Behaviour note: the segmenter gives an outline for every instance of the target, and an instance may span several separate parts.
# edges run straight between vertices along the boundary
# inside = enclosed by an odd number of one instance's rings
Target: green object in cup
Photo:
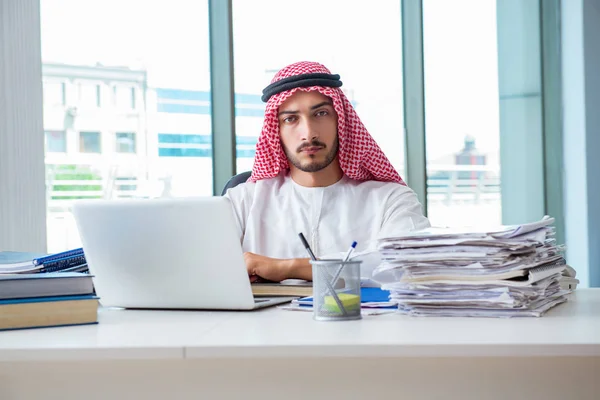
[[[360,308],[360,296],[353,294],[343,293],[339,293],[338,297],[343,306],[346,311],[354,311]],[[323,309],[329,312],[334,313],[340,313],[342,312],[333,296],[324,296]]]

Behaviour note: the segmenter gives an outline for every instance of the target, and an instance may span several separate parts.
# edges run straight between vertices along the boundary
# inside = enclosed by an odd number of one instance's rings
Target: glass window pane
[[[119,133],[119,131],[116,135],[116,149],[117,153],[136,153],[136,137],[135,133]]]
[[[55,152],[64,153],[67,151],[66,142],[66,135],[65,131],[45,131],[46,145],[46,152]]]
[[[277,71],[287,65],[299,61],[314,61],[322,63],[333,72],[341,75],[342,87],[367,129],[381,147],[400,174],[404,175],[404,149],[402,99],[402,75],[400,9],[400,1],[390,0],[351,2],[343,0],[331,0],[327,1],[307,0],[301,3],[272,0],[233,0],[233,19],[236,102],[237,172],[252,170],[255,144],[262,128],[264,106],[259,97]],[[353,27],[351,21],[361,21],[360,29]],[[344,18],[338,17],[342,9]]]
[[[499,138],[499,112],[496,13],[496,0],[424,0],[423,8],[425,95],[428,209],[428,215],[433,225],[455,226],[499,224],[501,220],[500,167]]]
[[[101,136],[100,132],[80,132],[79,137],[79,148],[80,152],[85,153],[101,153]]]
[[[80,241],[70,210],[74,199],[103,198],[112,199],[136,197],[141,198],[212,195],[212,165],[208,23],[208,0],[147,1],[143,0],[41,0],[42,59],[44,90],[44,127],[46,131],[46,164],[48,180],[48,251],[55,252],[79,246]]]

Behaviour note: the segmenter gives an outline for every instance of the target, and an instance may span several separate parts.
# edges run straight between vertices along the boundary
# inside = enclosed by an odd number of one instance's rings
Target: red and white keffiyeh
[[[289,168],[289,164],[280,141],[279,124],[277,115],[280,105],[297,91],[317,91],[332,99],[333,106],[338,116],[338,130],[339,144],[338,157],[341,169],[349,178],[362,181],[373,180],[405,184],[388,159],[364,126],[350,102],[340,88],[317,86],[294,88],[271,96],[267,102],[263,127],[256,148],[256,153],[251,176],[248,181],[255,182],[259,180],[273,178]],[[290,65],[279,71],[273,79],[272,83],[291,76],[314,73],[332,74],[325,66],[315,62],[299,62]]]

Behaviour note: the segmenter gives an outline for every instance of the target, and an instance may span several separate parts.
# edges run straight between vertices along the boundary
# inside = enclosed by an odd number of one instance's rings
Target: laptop
[[[73,212],[90,272],[97,293],[103,306],[130,308],[171,309],[252,310],[289,302],[295,297],[254,297],[247,272],[237,226],[230,201],[227,197],[197,197],[193,198],[97,200],[78,201],[73,206]]]

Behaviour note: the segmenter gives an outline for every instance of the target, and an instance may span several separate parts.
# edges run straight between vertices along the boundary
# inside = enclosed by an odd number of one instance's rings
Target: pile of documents
[[[559,282],[567,266],[563,255],[564,247],[556,244],[553,218],[545,216],[542,220],[528,224],[476,231],[463,229],[432,228],[396,237],[380,238],[378,247],[383,263],[373,272],[373,279],[381,283],[383,289],[390,290],[390,300],[398,305],[398,309],[401,313],[413,316],[460,316],[493,317],[542,316],[547,310],[565,301],[571,291],[562,289]]]

